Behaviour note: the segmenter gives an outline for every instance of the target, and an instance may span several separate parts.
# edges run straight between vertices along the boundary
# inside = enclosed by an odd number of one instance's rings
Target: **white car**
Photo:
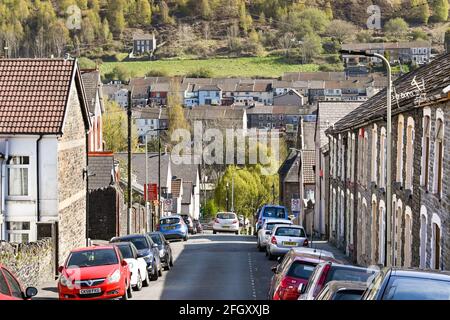
[[[269,260],[273,260],[277,256],[283,256],[293,248],[304,247],[308,247],[309,244],[305,230],[302,226],[294,225],[277,225],[273,228],[270,240],[267,244],[266,249],[266,256],[268,256]]]
[[[145,288],[150,285],[150,281],[147,269],[147,265],[146,261],[142,258],[138,258],[138,251],[134,244],[130,242],[119,242],[114,244],[119,248],[124,260],[127,262],[131,272],[131,278],[130,283],[135,291],[140,291],[144,285]]]
[[[213,234],[216,234],[218,232],[232,232],[238,235],[240,230],[239,221],[236,214],[235,213],[227,212],[223,212],[217,214],[213,224]]]
[[[332,258],[334,259],[335,257],[333,253],[325,250],[313,248],[303,247],[299,248],[295,248],[293,249],[295,252],[302,253],[324,257]]]
[[[278,224],[281,225],[292,225],[293,223],[292,221],[284,219],[267,219],[260,230],[258,231],[257,238],[258,236],[257,242],[257,246],[258,250],[262,252],[265,249],[268,242],[269,241],[272,229]]]

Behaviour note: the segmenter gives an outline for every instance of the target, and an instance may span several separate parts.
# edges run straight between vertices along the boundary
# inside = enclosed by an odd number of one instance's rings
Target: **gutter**
[[[7,240],[6,218],[7,214],[6,209],[6,164],[9,157],[9,142],[7,138],[5,141],[5,152],[4,157],[1,162],[0,172],[1,180],[1,211],[0,213],[3,214],[4,222],[3,220],[2,228],[0,236],[0,239],[5,240]]]
[[[40,141],[42,140],[43,136],[44,135],[40,135],[36,142],[36,171],[37,179],[36,177],[37,191],[37,199],[36,203],[37,211],[37,222],[40,222],[40,174]]]

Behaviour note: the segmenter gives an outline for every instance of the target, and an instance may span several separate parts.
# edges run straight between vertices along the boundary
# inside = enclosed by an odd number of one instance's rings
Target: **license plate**
[[[169,226],[164,228],[167,230],[173,230],[177,227],[173,226]]]
[[[230,226],[223,226],[223,228],[230,228]]]
[[[283,245],[286,246],[296,246],[299,245],[295,242],[283,242]]]
[[[101,292],[101,288],[95,288],[91,289],[83,289],[79,291],[81,292],[78,292],[82,295],[93,294],[99,293]]]

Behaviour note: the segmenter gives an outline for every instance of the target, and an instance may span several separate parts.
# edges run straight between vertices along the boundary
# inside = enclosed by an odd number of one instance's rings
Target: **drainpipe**
[[[1,167],[0,166],[1,182],[1,206],[3,217],[4,220],[2,226],[1,235],[0,239],[7,240],[6,218],[7,217],[6,204],[6,167],[7,161],[9,157],[9,142],[7,138],[5,141],[5,152]]]
[[[40,148],[40,141],[42,140],[43,136],[41,134],[36,142],[36,173],[37,177],[36,181],[37,189],[37,202],[36,200],[37,206],[37,222],[40,222],[40,174]]]

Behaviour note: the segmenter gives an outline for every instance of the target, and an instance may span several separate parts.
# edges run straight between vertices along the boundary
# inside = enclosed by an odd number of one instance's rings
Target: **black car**
[[[315,299],[316,300],[361,300],[361,297],[368,285],[364,282],[352,281],[332,281],[327,283]]]
[[[362,296],[362,300],[450,300],[450,272],[412,269],[402,269],[389,267],[381,270],[371,283]]]
[[[110,240],[111,243],[124,242],[129,242],[133,243],[138,250],[138,257],[142,258],[146,261],[147,265],[147,269],[151,280],[153,281],[157,280],[159,276],[162,276],[162,266],[159,254],[159,249],[157,244],[153,242],[151,238],[147,235],[137,234],[135,235],[131,235],[120,237],[116,237]]]
[[[150,236],[154,243],[158,244],[159,254],[160,260],[164,267],[164,270],[168,271],[173,265],[173,259],[172,252],[170,244],[170,242],[165,239],[164,235],[160,232],[153,232],[147,234]]]
[[[196,228],[194,228],[194,224],[192,219],[189,214],[180,214],[180,216],[181,216],[188,227],[188,232],[193,235],[197,233]]]

